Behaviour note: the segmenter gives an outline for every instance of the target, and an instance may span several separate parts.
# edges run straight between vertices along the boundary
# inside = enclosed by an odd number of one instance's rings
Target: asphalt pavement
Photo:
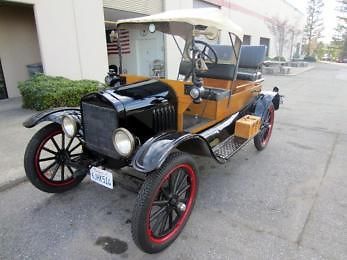
[[[251,142],[223,166],[207,158],[197,158],[200,171],[199,178],[199,193],[195,208],[183,232],[171,247],[159,254],[149,255],[142,252],[132,242],[130,231],[130,218],[136,195],[118,186],[112,191],[91,182],[87,177],[78,188],[63,194],[46,194],[35,189],[30,183],[26,182],[0,192],[0,259],[347,259],[347,182],[346,177],[347,159],[347,65],[317,64],[316,68],[296,76],[266,76],[265,90],[277,85],[285,97],[285,102],[275,116],[275,126],[270,143],[264,151],[258,153]],[[8,168],[7,149],[18,149],[16,171],[20,171],[21,156],[27,142],[23,133],[9,130],[5,138],[18,148],[1,147],[1,174]],[[11,125],[10,117],[6,124]]]

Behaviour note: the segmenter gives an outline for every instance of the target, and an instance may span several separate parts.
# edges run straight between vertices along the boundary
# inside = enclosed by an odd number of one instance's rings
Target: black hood
[[[124,127],[139,137],[143,141],[161,131],[168,129],[176,129],[176,115],[177,101],[175,93],[167,84],[158,80],[148,80],[140,82],[107,89],[87,96],[82,99],[82,102],[92,103],[94,105],[112,107],[117,111],[118,125],[120,127]]]

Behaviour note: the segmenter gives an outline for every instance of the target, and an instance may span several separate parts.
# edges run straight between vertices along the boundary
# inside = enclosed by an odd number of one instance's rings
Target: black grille
[[[153,109],[153,131],[158,132],[171,129],[176,129],[176,124],[177,124],[175,107],[172,105],[168,105],[159,107]]]
[[[102,154],[115,158],[118,158],[118,155],[115,150],[113,146],[112,139],[112,133],[118,126],[117,113],[115,109],[111,107],[95,105],[90,103],[82,102],[82,115],[84,135],[87,147]]]

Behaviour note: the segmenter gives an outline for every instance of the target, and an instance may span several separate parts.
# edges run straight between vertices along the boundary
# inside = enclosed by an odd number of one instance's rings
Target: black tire
[[[262,124],[260,132],[254,137],[254,144],[257,150],[261,151],[262,150],[267,146],[271,137],[272,132],[274,123],[274,107],[272,103],[267,107],[267,112],[262,120]]]
[[[168,247],[178,236],[183,229],[188,220],[194,206],[198,190],[198,179],[197,168],[195,163],[191,156],[181,152],[173,152],[168,157],[161,168],[148,175],[139,192],[133,212],[131,229],[134,242],[140,249],[147,253],[156,253],[161,251]],[[185,193],[182,194],[183,189]]]
[[[77,138],[69,139],[69,141],[65,143],[67,139],[64,134],[60,125],[55,123],[52,123],[40,129],[31,139],[27,146],[24,157],[24,166],[26,175],[32,184],[37,188],[42,191],[50,193],[60,193],[71,189],[76,186],[84,179],[85,175],[73,176],[74,169],[65,165],[62,153],[58,151],[59,145],[55,138],[60,137],[61,142],[60,151],[66,150],[67,151],[72,150],[71,153],[65,153],[75,157],[77,155],[72,153],[81,148],[81,144],[75,144]],[[53,148],[47,148],[50,143]],[[46,153],[46,159],[41,157]],[[60,175],[60,181],[58,178],[58,172]],[[47,174],[51,174],[50,178]]]

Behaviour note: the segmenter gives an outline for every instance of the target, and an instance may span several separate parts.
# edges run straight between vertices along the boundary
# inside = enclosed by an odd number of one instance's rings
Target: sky
[[[336,19],[337,13],[335,10],[336,6],[336,0],[323,0],[324,3],[323,12],[324,29],[323,33],[322,33],[324,37],[322,39],[325,43],[329,43],[331,40],[334,33],[334,27],[335,29],[337,23]],[[286,0],[289,2],[300,10],[306,14],[307,1],[305,0]]]

